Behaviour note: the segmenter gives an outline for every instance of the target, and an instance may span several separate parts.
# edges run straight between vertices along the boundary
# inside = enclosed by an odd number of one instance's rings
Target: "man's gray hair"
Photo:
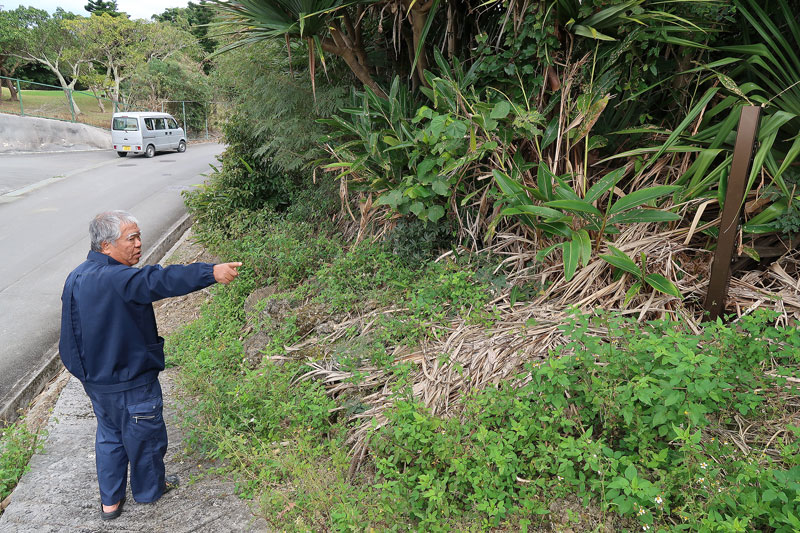
[[[102,252],[102,242],[113,243],[121,237],[121,226],[124,224],[136,224],[138,227],[138,220],[127,211],[116,210],[101,213],[96,216],[91,222],[89,227],[91,251]]]

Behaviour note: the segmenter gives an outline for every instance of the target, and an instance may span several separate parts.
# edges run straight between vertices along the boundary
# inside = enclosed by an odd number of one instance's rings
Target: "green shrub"
[[[337,257],[329,264],[322,266],[315,274],[313,284],[318,294],[316,300],[327,305],[332,312],[352,311],[355,306],[372,300],[374,305],[378,299],[383,304],[391,304],[390,299],[401,294],[411,285],[415,272],[407,268],[383,245],[363,243],[352,248],[345,253]]]
[[[800,499],[798,428],[781,445],[781,461],[765,456],[743,456],[731,442],[712,437],[711,426],[725,425],[734,414],[757,420],[769,394],[786,381],[763,374],[762,365],[775,361],[797,368],[800,336],[793,328],[771,328],[775,315],[758,313],[741,319],[735,328],[715,322],[697,336],[669,320],[642,325],[615,316],[577,317],[563,328],[574,340],[567,348],[575,352],[532,365],[516,380],[473,394],[461,419],[444,420],[431,416],[418,404],[402,397],[388,413],[390,423],[372,437],[384,502],[419,521],[420,529],[432,529],[448,517],[472,510],[485,517],[487,526],[496,526],[516,511],[541,509],[541,502],[572,494],[585,501],[598,501],[605,510],[639,520],[644,527],[670,528],[671,520],[684,524],[677,529],[696,531],[792,530],[798,527],[797,503]],[[602,337],[590,332],[590,325],[604,330]]]
[[[456,241],[455,236],[455,229],[445,221],[438,224],[427,223],[413,217],[404,217],[387,237],[387,245],[398,260],[412,267],[418,266],[431,260],[444,250],[449,250]]]
[[[22,419],[5,427],[0,434],[0,501],[4,500],[13,490],[22,476],[28,469],[28,463],[32,455],[42,447],[39,441],[39,435],[30,431]]]

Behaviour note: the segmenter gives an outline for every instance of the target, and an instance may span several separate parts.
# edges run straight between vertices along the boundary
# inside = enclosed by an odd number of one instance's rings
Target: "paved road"
[[[209,163],[216,163],[215,156],[223,151],[222,144],[192,144],[184,154],[162,153],[151,159],[140,157],[118,158],[114,151],[21,155],[0,155],[0,409],[9,400],[13,387],[27,379],[32,370],[42,365],[47,352],[57,340],[59,331],[60,294],[66,274],[84,259],[89,249],[88,224],[92,216],[103,209],[128,209],[139,219],[144,241],[143,256],[154,242],[186,212],[179,192],[205,180],[201,175],[209,171]]]

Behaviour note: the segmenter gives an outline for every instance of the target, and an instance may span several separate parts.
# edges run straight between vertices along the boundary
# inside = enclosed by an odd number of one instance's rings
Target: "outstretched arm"
[[[213,268],[213,274],[215,279],[218,283],[227,284],[229,283],[238,276],[238,267],[242,266],[242,262],[232,262],[228,263],[217,264]]]

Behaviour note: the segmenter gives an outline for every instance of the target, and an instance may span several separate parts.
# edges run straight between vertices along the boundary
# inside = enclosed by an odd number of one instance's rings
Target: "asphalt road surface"
[[[143,255],[186,212],[180,192],[202,182],[224,147],[217,143],[190,145],[185,153],[161,152],[153,158],[135,157],[119,158],[114,151],[71,152],[52,154],[0,155],[0,408],[7,403],[14,385],[29,378],[33,370],[41,366],[49,349],[57,342],[60,328],[60,295],[66,275],[85,258],[89,250],[88,225],[93,215],[104,210],[125,209],[138,218],[143,237]]]

